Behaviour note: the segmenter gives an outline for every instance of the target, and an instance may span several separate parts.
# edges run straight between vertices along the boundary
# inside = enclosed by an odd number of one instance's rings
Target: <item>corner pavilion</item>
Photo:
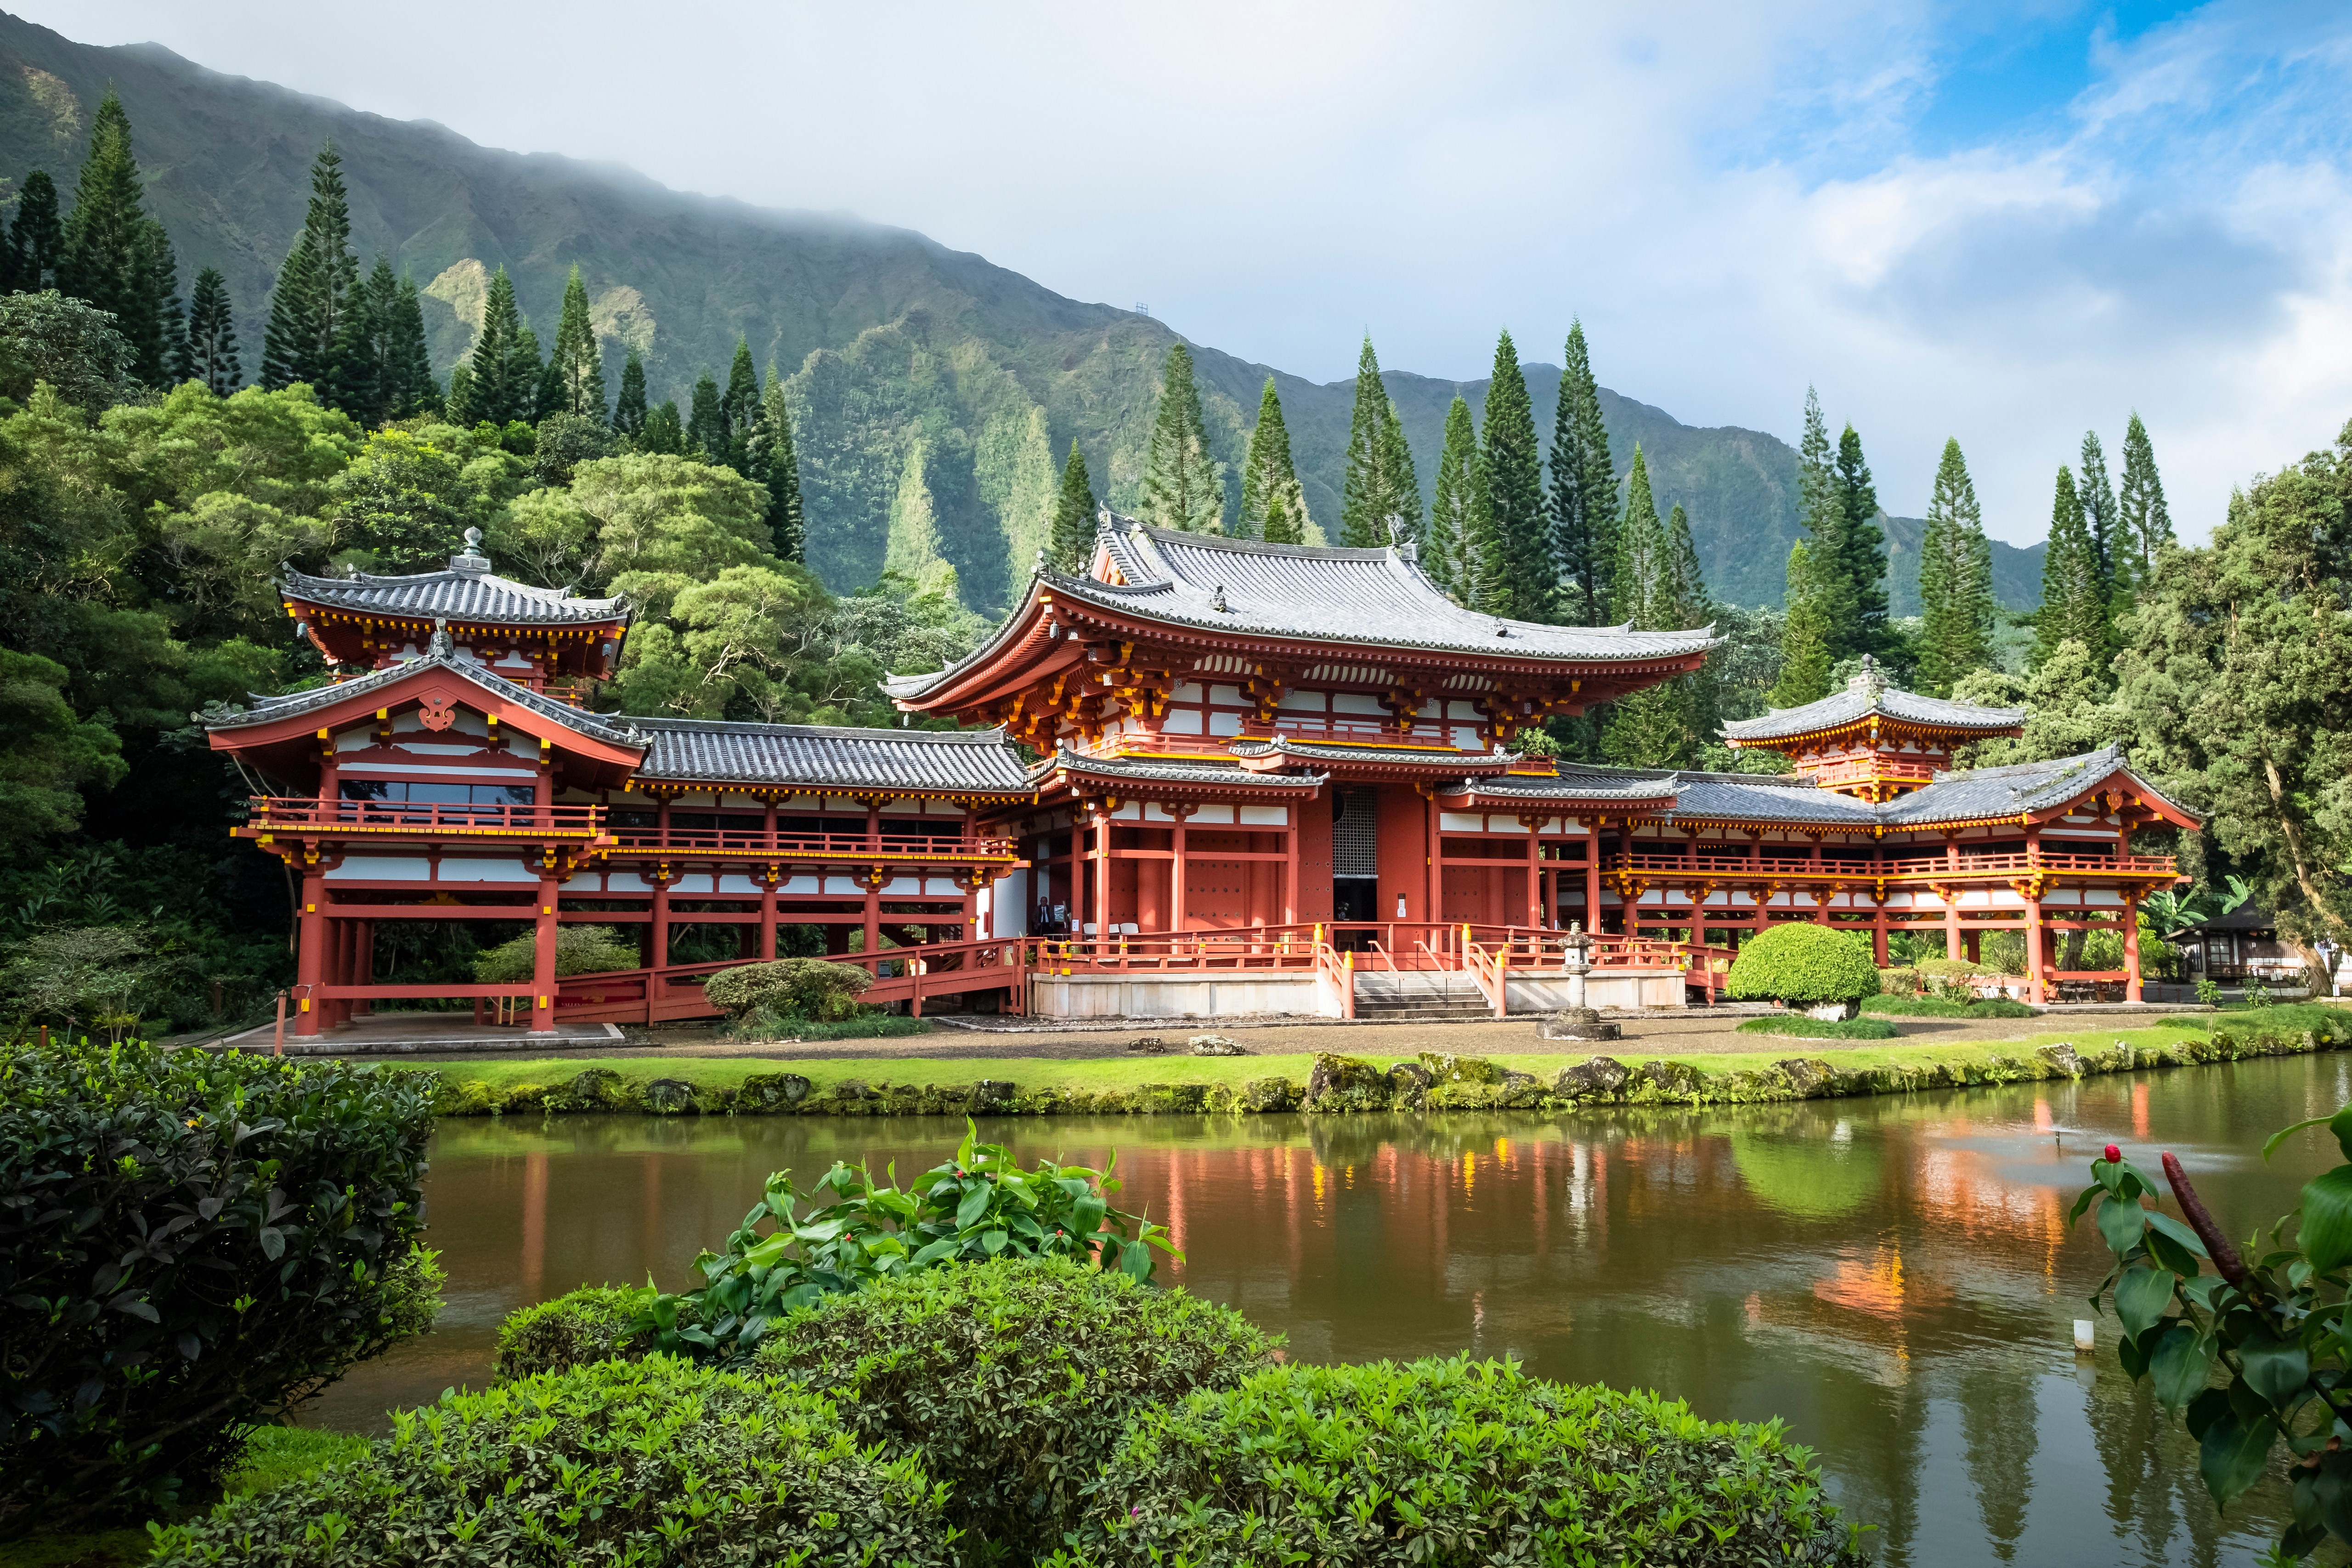
[[[1883,960],[1891,931],[1941,931],[1951,957],[1974,956],[1984,931],[2023,931],[2034,1000],[2062,982],[2117,984],[2137,999],[2137,902],[2179,879],[2171,858],[2133,853],[2133,832],[2196,823],[2132,772],[2119,747],[2021,767],[1953,772],[1955,747],[2019,731],[2025,715],[1903,693],[1868,670],[1822,701],[1725,726],[1727,741],[1789,756],[1786,776],[1631,770],[1553,763],[1514,747],[1522,733],[1700,668],[1713,633],[1549,626],[1465,611],[1429,583],[1409,545],[1370,551],[1276,546],[1155,530],[1105,512],[1087,575],[1037,569],[1015,609],[982,646],[945,670],[886,682],[900,710],[984,729],[840,729],[595,713],[590,704],[620,659],[631,606],[507,581],[472,550],[416,576],[284,577],[282,603],[335,679],[213,721],[210,742],[260,782],[241,836],[284,860],[299,883],[299,1033],[313,1034],[421,988],[375,978],[376,925],[395,921],[529,921],[539,962],[527,984],[426,986],[530,1026],[707,1016],[700,981],[726,963],[776,954],[779,925],[818,927],[828,952],[877,972],[869,1000],[1148,1016],[1338,1013],[1410,977],[1469,987],[1479,1011],[1559,1005],[1543,975],[1570,921],[1601,934],[1603,1001],[1681,1005],[1688,986],[1710,995],[1738,934],[1795,919],[1867,932]],[[561,922],[635,932],[638,970],[556,978],[553,934]],[[2123,971],[2059,973],[2052,932],[2119,930]],[[675,929],[733,925],[734,958],[673,964]]]

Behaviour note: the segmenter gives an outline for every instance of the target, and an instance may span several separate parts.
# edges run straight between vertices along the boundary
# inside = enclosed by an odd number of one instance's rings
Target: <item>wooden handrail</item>
[[[594,837],[600,831],[603,807],[597,805],[445,802],[426,803],[308,797],[250,797],[251,816],[242,830],[251,834],[268,832],[316,832],[503,834]]]

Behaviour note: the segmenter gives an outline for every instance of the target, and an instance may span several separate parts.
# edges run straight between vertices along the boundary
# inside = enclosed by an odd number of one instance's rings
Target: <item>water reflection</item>
[[[2276,1218],[2333,1149],[2322,1134],[2259,1162],[2263,1135],[2352,1098],[2347,1063],[2324,1057],[1955,1095],[1701,1111],[1625,1111],[1591,1116],[1007,1121],[989,1129],[1024,1152],[1098,1163],[1117,1149],[1126,1203],[1167,1222],[1189,1255],[1171,1278],[1285,1332],[1297,1356],[1353,1361],[1459,1351],[1517,1356],[1541,1375],[1660,1388],[1716,1416],[1780,1417],[1822,1456],[1842,1504],[1878,1527],[1879,1554],[1889,1564],[2248,1562],[2284,1501],[2273,1487],[2219,1520],[2198,1482],[2193,1451],[2114,1370],[2108,1319],[2096,1369],[2074,1358],[2070,1327],[2107,1260],[2087,1226],[2070,1232],[2063,1215],[2098,1143],[2156,1142],[2180,1153],[2233,1229]],[[320,1420],[364,1429],[387,1407],[483,1379],[496,1323],[516,1307],[593,1280],[686,1282],[694,1253],[738,1224],[768,1171],[790,1166],[806,1183],[837,1157],[896,1163],[902,1177],[935,1163],[950,1133],[938,1121],[560,1120],[447,1122],[436,1142],[428,1213],[452,1282],[444,1331],[363,1370],[321,1402]]]

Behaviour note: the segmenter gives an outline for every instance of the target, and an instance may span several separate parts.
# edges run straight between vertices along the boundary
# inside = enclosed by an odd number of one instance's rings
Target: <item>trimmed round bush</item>
[[[793,958],[739,965],[712,973],[704,987],[706,998],[737,1021],[755,1013],[819,1021],[835,1021],[851,1016],[856,1010],[856,998],[872,984],[872,975],[862,968],[819,959]]]
[[[527,1379],[394,1415],[394,1433],[364,1458],[216,1509],[207,1520],[163,1531],[153,1563],[177,1568],[233,1563],[256,1568],[325,1568],[328,1563],[434,1564],[440,1568],[635,1563],[688,1565],[792,1562],[807,1568],[887,1563],[911,1568],[950,1568],[956,1560],[939,1493],[915,1454],[888,1458],[864,1454],[829,1401],[776,1379],[722,1372],[660,1355]]]
[[[636,1360],[656,1348],[656,1337],[652,1330],[633,1330],[648,1300],[647,1289],[604,1285],[582,1287],[554,1300],[512,1312],[500,1325],[494,1355],[493,1376],[499,1383],[564,1371],[605,1360]],[[692,1301],[678,1301],[680,1321],[697,1321]]]
[[[131,1043],[0,1047],[0,1361],[7,1379],[0,1419],[0,1534],[161,1508],[218,1479],[245,1448],[247,1432],[394,1342],[426,1330],[438,1306],[439,1269],[415,1241],[436,1088],[432,1074],[335,1062],[178,1050]]]
[[[1785,1443],[1780,1426],[1709,1422],[1654,1394],[1555,1384],[1524,1375],[1515,1363],[1454,1359],[1342,1366],[1286,1365],[1139,1416],[1091,1490],[1083,1541],[1087,1557],[1111,1564],[1312,1562],[1321,1567],[1426,1563],[1860,1565],[1856,1535],[1827,1500],[1809,1451]]]
[[[920,1453],[932,1477],[950,1484],[949,1521],[1020,1562],[1053,1552],[1077,1521],[1081,1489],[1112,1451],[1129,1419],[1200,1390],[1229,1389],[1270,1363],[1276,1342],[1233,1310],[1060,1258],[960,1265],[882,1281],[797,1312],[771,1332],[753,1365],[838,1398],[842,1415],[861,1442],[882,1442],[889,1453]]]
[[[1800,1006],[1853,1003],[1880,994],[1880,975],[1866,941],[1829,927],[1792,921],[1769,928],[1741,946],[1728,976],[1727,994],[1736,999],[1768,999]]]

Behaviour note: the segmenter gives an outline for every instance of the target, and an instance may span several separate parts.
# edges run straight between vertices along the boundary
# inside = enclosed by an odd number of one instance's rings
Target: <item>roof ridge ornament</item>
[[[428,658],[446,658],[452,657],[455,648],[446,617],[436,617],[428,648]]]
[[[486,574],[491,569],[491,562],[478,552],[482,535],[478,527],[467,527],[463,533],[464,550],[450,558],[449,566],[452,571],[471,575]]]
[[[1214,591],[1212,603],[1212,608],[1218,613],[1231,614],[1226,599],[1223,584],[1218,584]]]

